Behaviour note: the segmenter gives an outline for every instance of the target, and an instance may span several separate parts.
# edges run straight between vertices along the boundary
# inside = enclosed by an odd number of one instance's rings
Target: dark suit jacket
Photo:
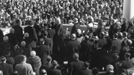
[[[65,52],[65,53],[67,57],[68,59],[69,57],[69,61],[71,57],[72,57],[75,52],[79,52],[80,47],[80,43],[76,40],[71,40],[67,42],[66,48],[67,48]]]
[[[15,31],[16,38],[17,42],[21,42],[23,38],[23,29],[18,25],[14,26],[13,27]]]
[[[50,49],[50,53],[52,53],[53,45],[53,40],[50,38],[45,38],[45,42],[47,46],[48,45]]]
[[[1,63],[0,66],[0,71],[1,69],[3,71],[3,75],[12,75],[13,73],[13,66],[9,64],[5,63]]]
[[[28,62],[32,65],[34,72],[36,72],[37,75],[39,75],[39,70],[41,66],[41,60],[39,56],[32,56],[34,57],[29,57]]]
[[[114,53],[120,53],[122,41],[118,39],[113,39],[112,42],[111,46],[113,54]]]
[[[53,29],[48,29],[48,37],[53,39],[53,38],[55,34],[55,30]]]
[[[93,75],[92,70],[88,69],[83,69],[81,73],[81,75]]]
[[[32,75],[33,71],[32,66],[30,64],[24,63],[19,63],[21,64],[17,64],[15,67],[15,70],[18,71],[18,75]]]
[[[57,69],[51,69],[48,74],[49,75],[62,75],[61,70]]]
[[[83,68],[84,62],[79,60],[77,61],[72,61],[70,64],[70,75],[81,75],[82,70]]]
[[[16,35],[11,33],[8,33],[10,34],[5,35],[9,37],[9,42],[12,47],[14,47],[17,43],[18,42],[17,39]]]

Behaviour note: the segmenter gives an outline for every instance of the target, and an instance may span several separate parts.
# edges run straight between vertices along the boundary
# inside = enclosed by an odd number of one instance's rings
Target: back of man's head
[[[80,59],[79,58],[79,54],[78,53],[74,53],[73,55],[73,59],[76,60]]]
[[[30,54],[30,56],[36,56],[36,52],[35,51],[31,51]]]
[[[52,61],[52,58],[49,54],[47,57],[47,61],[50,62]]]
[[[0,59],[2,63],[5,63],[7,59],[5,58],[7,57],[2,56]]]
[[[85,68],[89,68],[90,63],[88,62],[84,62],[84,66]]]
[[[126,52],[124,56],[125,59],[129,59],[131,57],[131,53],[127,52]]]
[[[19,55],[20,63],[24,62],[25,63],[27,59],[25,55]]]
[[[71,40],[76,40],[76,38],[77,38],[75,33],[74,32],[71,36]]]
[[[114,66],[110,64],[106,66],[107,73],[108,72],[114,72]]]

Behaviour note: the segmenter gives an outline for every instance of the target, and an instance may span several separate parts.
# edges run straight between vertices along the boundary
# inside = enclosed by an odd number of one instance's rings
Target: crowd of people
[[[134,50],[133,52],[134,46],[134,20],[128,21],[122,17],[123,4],[123,0],[0,0],[0,27],[11,27],[10,33],[4,35],[2,30],[0,30],[0,75],[102,75],[130,75],[133,73],[134,63]],[[73,27],[70,29],[62,25],[64,24],[68,24],[73,22]],[[95,21],[99,24],[95,29],[93,26]],[[81,29],[81,25],[86,25],[85,30]]]
[[[1,26],[9,26],[13,25],[11,23],[17,18],[21,19],[21,20],[24,26],[25,25],[24,22],[25,20],[30,18],[35,21],[37,18],[41,21],[40,22],[44,21],[47,22],[51,22],[53,21],[56,16],[57,18],[57,16],[61,18],[62,23],[66,24],[74,22],[73,21],[73,19],[78,18],[79,22],[81,25],[85,25],[93,21],[97,21],[97,23],[100,19],[105,21],[106,20],[112,19],[121,18],[123,7],[123,0],[18,0],[1,0],[0,8],[1,12],[0,13],[0,17],[2,24]]]

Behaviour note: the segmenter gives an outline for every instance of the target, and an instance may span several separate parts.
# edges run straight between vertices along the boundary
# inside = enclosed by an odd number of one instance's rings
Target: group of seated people
[[[29,18],[30,18],[35,21],[37,17],[42,23],[42,21],[49,22],[53,21],[55,17],[59,17],[61,18],[61,22],[64,24],[72,23],[73,19],[78,18],[79,22],[81,25],[85,25],[93,21],[98,22],[99,19],[104,20],[102,21],[113,19],[120,19],[122,15],[123,5],[123,0],[18,0],[1,0],[0,7],[0,13],[1,27],[6,26],[11,26],[13,21],[17,18],[22,20],[21,21],[23,22]],[[21,25],[25,25],[24,23]]]

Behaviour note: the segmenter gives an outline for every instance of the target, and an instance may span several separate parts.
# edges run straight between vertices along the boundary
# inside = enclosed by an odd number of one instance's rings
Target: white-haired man
[[[20,61],[15,67],[15,70],[18,75],[35,75],[35,72],[34,72],[32,67],[31,64],[26,63],[27,59],[28,58],[24,55],[19,55],[18,57]]]
[[[39,75],[39,70],[41,66],[41,60],[39,56],[37,56],[35,51],[31,51],[30,54],[30,58],[29,56],[28,62],[32,65],[33,69],[36,73],[36,75]]]

